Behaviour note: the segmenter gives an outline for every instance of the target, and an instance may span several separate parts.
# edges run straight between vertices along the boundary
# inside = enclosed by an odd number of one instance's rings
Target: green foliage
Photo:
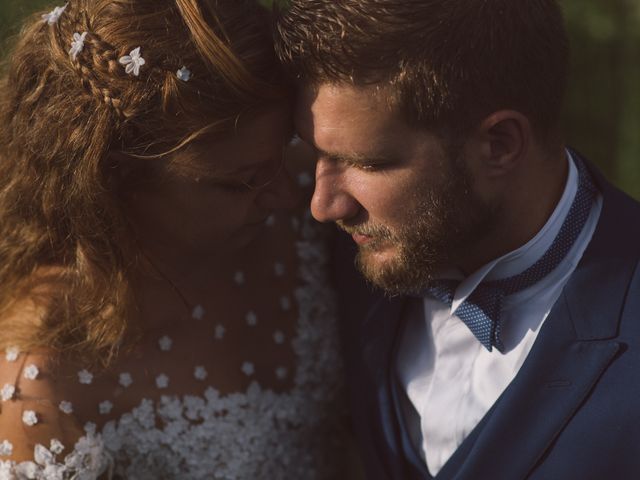
[[[564,117],[567,141],[598,164],[607,176],[632,195],[640,200],[640,0],[560,0],[565,12],[573,49],[570,85]],[[52,8],[56,4],[49,0],[0,0],[0,54],[4,55],[7,51],[9,38],[18,33],[22,19],[32,12],[44,8]],[[285,5],[287,0],[259,0],[266,5],[271,5],[274,1]],[[57,0],[61,5],[65,0]]]

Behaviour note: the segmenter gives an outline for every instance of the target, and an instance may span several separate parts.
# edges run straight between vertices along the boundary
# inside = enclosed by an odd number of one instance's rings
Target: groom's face
[[[451,155],[437,136],[425,130],[409,126],[388,94],[373,87],[322,84],[319,88],[302,90],[296,114],[296,127],[301,138],[315,149],[317,155],[316,186],[311,206],[314,217],[321,222],[333,221],[352,236],[359,248],[357,261],[361,271],[373,283],[392,293],[415,292],[425,287],[440,264],[455,262],[457,252],[467,247],[474,237],[490,226],[492,212],[473,192],[473,185],[463,155]]]

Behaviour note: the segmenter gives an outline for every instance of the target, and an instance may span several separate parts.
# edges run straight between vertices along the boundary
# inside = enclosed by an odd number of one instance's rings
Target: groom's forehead
[[[331,125],[318,125],[326,121],[337,122],[344,124],[350,121],[366,121],[378,118],[392,118],[399,121],[398,109],[393,95],[388,90],[374,86],[358,86],[345,83],[324,83],[324,84],[304,86],[299,89],[294,116],[296,127],[303,126],[307,129],[312,129],[320,126],[331,129]]]

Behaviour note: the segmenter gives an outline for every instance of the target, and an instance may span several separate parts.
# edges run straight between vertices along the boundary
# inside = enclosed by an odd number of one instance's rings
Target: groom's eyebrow
[[[301,134],[299,130],[295,133],[299,138],[314,150],[318,158],[324,158],[334,162],[359,165],[360,164],[381,163],[389,161],[389,158],[381,154],[362,154],[334,152],[330,152],[318,147],[313,140]]]
[[[350,164],[359,164],[378,163],[386,161],[386,158],[382,156],[363,154],[348,154],[333,152],[328,152],[316,147],[316,151],[319,156],[335,162]]]

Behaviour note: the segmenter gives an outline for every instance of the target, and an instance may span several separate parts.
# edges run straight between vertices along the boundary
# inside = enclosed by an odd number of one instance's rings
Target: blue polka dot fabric
[[[476,288],[458,308],[455,313],[468,327],[485,348],[491,352],[494,346],[501,352],[505,351],[500,337],[501,327],[500,316],[503,298],[532,286],[558,267],[572,247],[587,222],[597,191],[586,168],[581,160],[575,159],[578,172],[578,190],[565,220],[558,234],[548,249],[538,261],[521,273],[504,279],[482,282]],[[425,292],[448,305],[452,305],[455,290],[459,286],[459,281],[443,279],[435,281]]]

